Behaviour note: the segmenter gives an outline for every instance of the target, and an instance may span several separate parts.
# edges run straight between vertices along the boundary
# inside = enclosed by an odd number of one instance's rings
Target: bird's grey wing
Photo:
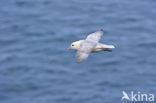
[[[84,61],[86,59],[88,59],[86,58],[90,55],[89,54],[96,45],[96,43],[94,42],[89,41],[85,40],[80,44],[80,49],[77,51],[76,56],[76,60],[78,63]]]
[[[77,52],[76,56],[76,60],[77,62],[81,62],[85,60],[89,55],[90,51],[91,52],[98,42],[103,34],[103,30],[102,29],[98,31],[90,34],[90,35],[87,36],[86,41],[85,39],[82,43],[81,41],[80,48]]]
[[[100,30],[95,32],[88,35],[88,38],[87,36],[86,40],[98,43],[98,42],[103,34],[104,32],[102,29]]]

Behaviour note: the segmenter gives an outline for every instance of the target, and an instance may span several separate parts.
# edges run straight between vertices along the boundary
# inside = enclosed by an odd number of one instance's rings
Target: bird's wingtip
[[[100,29],[100,31],[105,31],[102,29]]]

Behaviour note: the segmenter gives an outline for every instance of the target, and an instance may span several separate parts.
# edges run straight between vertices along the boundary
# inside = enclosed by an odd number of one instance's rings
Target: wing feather
[[[88,38],[87,36],[86,40],[98,43],[98,42],[103,34],[104,32],[102,29],[100,30],[90,34],[89,36],[88,34]]]
[[[77,52],[76,55],[76,60],[78,63],[83,61],[88,58],[89,54],[97,44],[103,34],[103,30],[99,30],[99,31],[93,33],[89,35],[86,39],[86,41],[85,39],[82,43],[81,41],[80,48]]]
[[[86,59],[88,59],[86,58],[90,55],[89,54],[96,45],[96,43],[88,41],[86,41],[86,40],[82,42],[80,46],[80,49],[77,51],[76,56],[76,60],[77,62],[81,62],[85,60]]]

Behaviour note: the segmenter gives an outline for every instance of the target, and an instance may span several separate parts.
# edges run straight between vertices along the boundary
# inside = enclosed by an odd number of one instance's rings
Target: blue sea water
[[[152,93],[156,95],[156,4],[155,0],[63,0],[1,0],[0,3],[0,103],[121,103],[122,91],[126,91],[128,94],[131,91],[139,91],[142,93]],[[104,34],[100,42],[108,44],[113,44],[116,48],[111,52],[104,52],[91,54],[85,62],[78,64],[75,61],[75,51],[68,51],[67,48],[69,47],[70,43],[80,39],[85,39],[89,33],[94,32],[100,29],[104,29]]]

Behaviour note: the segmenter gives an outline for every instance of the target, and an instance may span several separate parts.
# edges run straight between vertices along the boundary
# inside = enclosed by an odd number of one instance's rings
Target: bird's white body
[[[97,52],[106,51],[110,49],[115,48],[113,45],[108,45],[100,43],[97,43],[96,45],[91,52]],[[78,50],[79,50],[81,46],[81,42],[82,44],[84,40],[81,40],[74,42],[71,44],[71,49]],[[75,46],[72,47],[73,44]]]
[[[77,50],[76,56],[76,60],[77,62],[81,62],[85,60],[87,57],[88,59],[88,57],[91,52],[95,52],[108,51],[112,51],[109,49],[116,48],[112,45],[108,45],[100,43],[99,42],[100,39],[104,32],[102,29],[98,31],[93,33],[89,34],[85,40],[81,40],[74,42],[71,44],[70,48],[67,49],[71,50],[69,49]]]

